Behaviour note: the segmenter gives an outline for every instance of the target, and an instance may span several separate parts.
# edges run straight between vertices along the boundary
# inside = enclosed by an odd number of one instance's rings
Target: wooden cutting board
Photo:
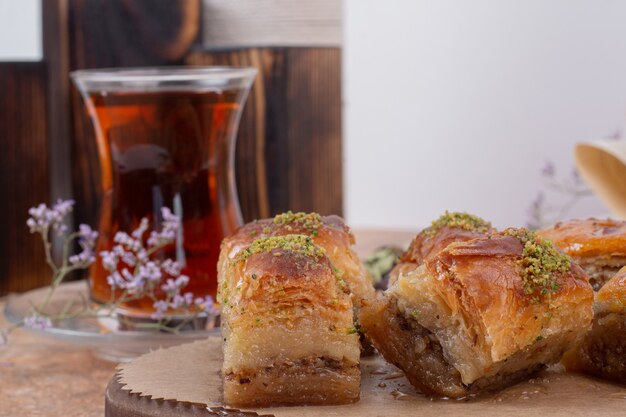
[[[461,400],[431,399],[415,391],[399,370],[378,356],[362,359],[362,376],[361,400],[355,404],[335,406],[283,407],[240,411],[225,409],[220,402],[221,392],[220,368],[222,362],[220,337],[213,337],[207,340],[152,352],[120,366],[116,375],[109,383],[106,393],[106,417],[175,417],[216,415],[223,416],[242,416],[269,415],[277,417],[312,417],[329,416],[362,417],[395,416],[445,416],[462,415],[468,417],[509,416],[566,417],[587,416],[626,416],[626,387],[577,374],[571,374],[556,370],[544,371],[531,380],[508,388],[496,394]]]

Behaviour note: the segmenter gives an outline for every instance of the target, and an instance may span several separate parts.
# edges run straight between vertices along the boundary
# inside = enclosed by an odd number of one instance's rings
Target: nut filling
[[[333,358],[310,356],[296,361],[286,360],[278,361],[272,366],[256,369],[241,369],[226,373],[224,377],[225,388],[238,391],[240,398],[249,406],[295,405],[304,403],[309,404],[324,404],[328,402],[352,402],[358,400],[360,371],[359,365],[344,359],[340,360]],[[273,396],[278,396],[281,400],[274,402],[267,400]]]

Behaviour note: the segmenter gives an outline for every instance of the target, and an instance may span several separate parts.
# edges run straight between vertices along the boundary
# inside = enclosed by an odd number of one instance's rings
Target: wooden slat
[[[194,52],[186,59],[190,65],[254,65],[259,71],[254,90],[244,111],[236,156],[237,181],[244,219],[249,220],[289,210],[318,211],[325,214],[342,214],[341,125],[341,51],[335,48],[252,48],[236,51],[206,52]]]
[[[67,9],[67,0],[47,0],[42,3],[42,15],[43,31],[46,35],[43,39],[43,53],[47,71],[47,102],[49,157],[50,170],[49,175],[51,200],[66,199],[73,197],[71,170],[72,165],[70,149],[70,114],[69,110],[70,102],[69,55]],[[53,256],[56,261],[61,260],[63,243],[61,236],[53,236]],[[73,230],[73,219],[68,215],[67,226]]]
[[[342,42],[342,1],[338,0],[203,0],[203,45],[206,49],[292,46],[305,47],[339,47]]]
[[[49,168],[47,134],[46,101],[46,69],[44,63],[0,63],[0,129],[1,134],[0,169],[0,235],[0,295],[15,291],[23,291],[50,283],[50,273],[46,266],[40,240],[35,236],[29,234],[25,223],[28,217],[28,209],[36,204],[49,201]]]
[[[342,214],[342,201],[341,94],[341,55],[339,49],[305,49],[293,48],[288,51],[287,94],[286,94],[288,114],[287,143],[289,153],[288,158],[290,162],[289,171],[290,208],[301,210],[313,210],[326,214],[331,213]]]

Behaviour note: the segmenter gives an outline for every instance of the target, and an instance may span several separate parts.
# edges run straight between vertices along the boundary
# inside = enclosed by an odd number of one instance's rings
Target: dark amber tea
[[[182,266],[182,273],[190,277],[189,285],[183,290],[192,292],[197,296],[216,295],[216,268],[221,240],[242,223],[234,182],[233,157],[236,132],[242,104],[247,88],[195,88],[168,86],[167,88],[127,89],[121,88],[86,91],[85,98],[95,126],[102,174],[102,198],[99,228],[98,252],[111,249],[115,244],[112,240],[118,231],[131,232],[138,226],[142,218],[148,218],[152,229],[158,228],[161,221],[161,207],[167,207],[182,219],[182,228],[174,242],[153,256],[163,259],[170,258]],[[98,261],[90,270],[91,297],[96,301],[109,302],[112,296],[107,280],[109,273]],[[154,301],[148,298],[123,306],[128,309],[150,312]]]

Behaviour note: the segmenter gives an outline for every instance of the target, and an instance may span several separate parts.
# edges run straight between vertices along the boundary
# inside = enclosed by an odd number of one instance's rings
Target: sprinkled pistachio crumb
[[[523,282],[523,287],[525,294],[531,296],[531,301],[536,302],[540,301],[539,296],[549,296],[559,290],[559,284],[557,281],[558,274],[569,272],[571,262],[568,256],[558,251],[550,241],[544,240],[539,237],[534,233],[524,228],[520,229],[507,229],[504,234],[518,238],[523,246],[522,256],[517,262]]]
[[[319,214],[314,212],[310,213],[301,212],[293,213],[291,210],[275,216],[273,221],[277,225],[284,225],[288,226],[295,223],[304,226],[312,236],[316,236],[318,233],[318,229],[322,224],[322,216]]]
[[[477,216],[462,212],[446,212],[436,220],[432,222],[431,226],[423,231],[427,236],[434,236],[440,228],[447,226],[454,228],[459,228],[470,231],[474,231],[480,233],[487,233],[491,228],[491,223]]]
[[[317,258],[325,254],[324,249],[314,244],[310,237],[303,235],[287,235],[285,236],[277,236],[261,238],[256,240],[247,248],[242,251],[235,260],[235,262],[240,262],[245,260],[250,256],[254,254],[265,253],[270,252],[275,249],[282,249],[286,251],[297,252],[302,254],[308,257]],[[281,256],[282,252],[274,252],[275,256]]]

